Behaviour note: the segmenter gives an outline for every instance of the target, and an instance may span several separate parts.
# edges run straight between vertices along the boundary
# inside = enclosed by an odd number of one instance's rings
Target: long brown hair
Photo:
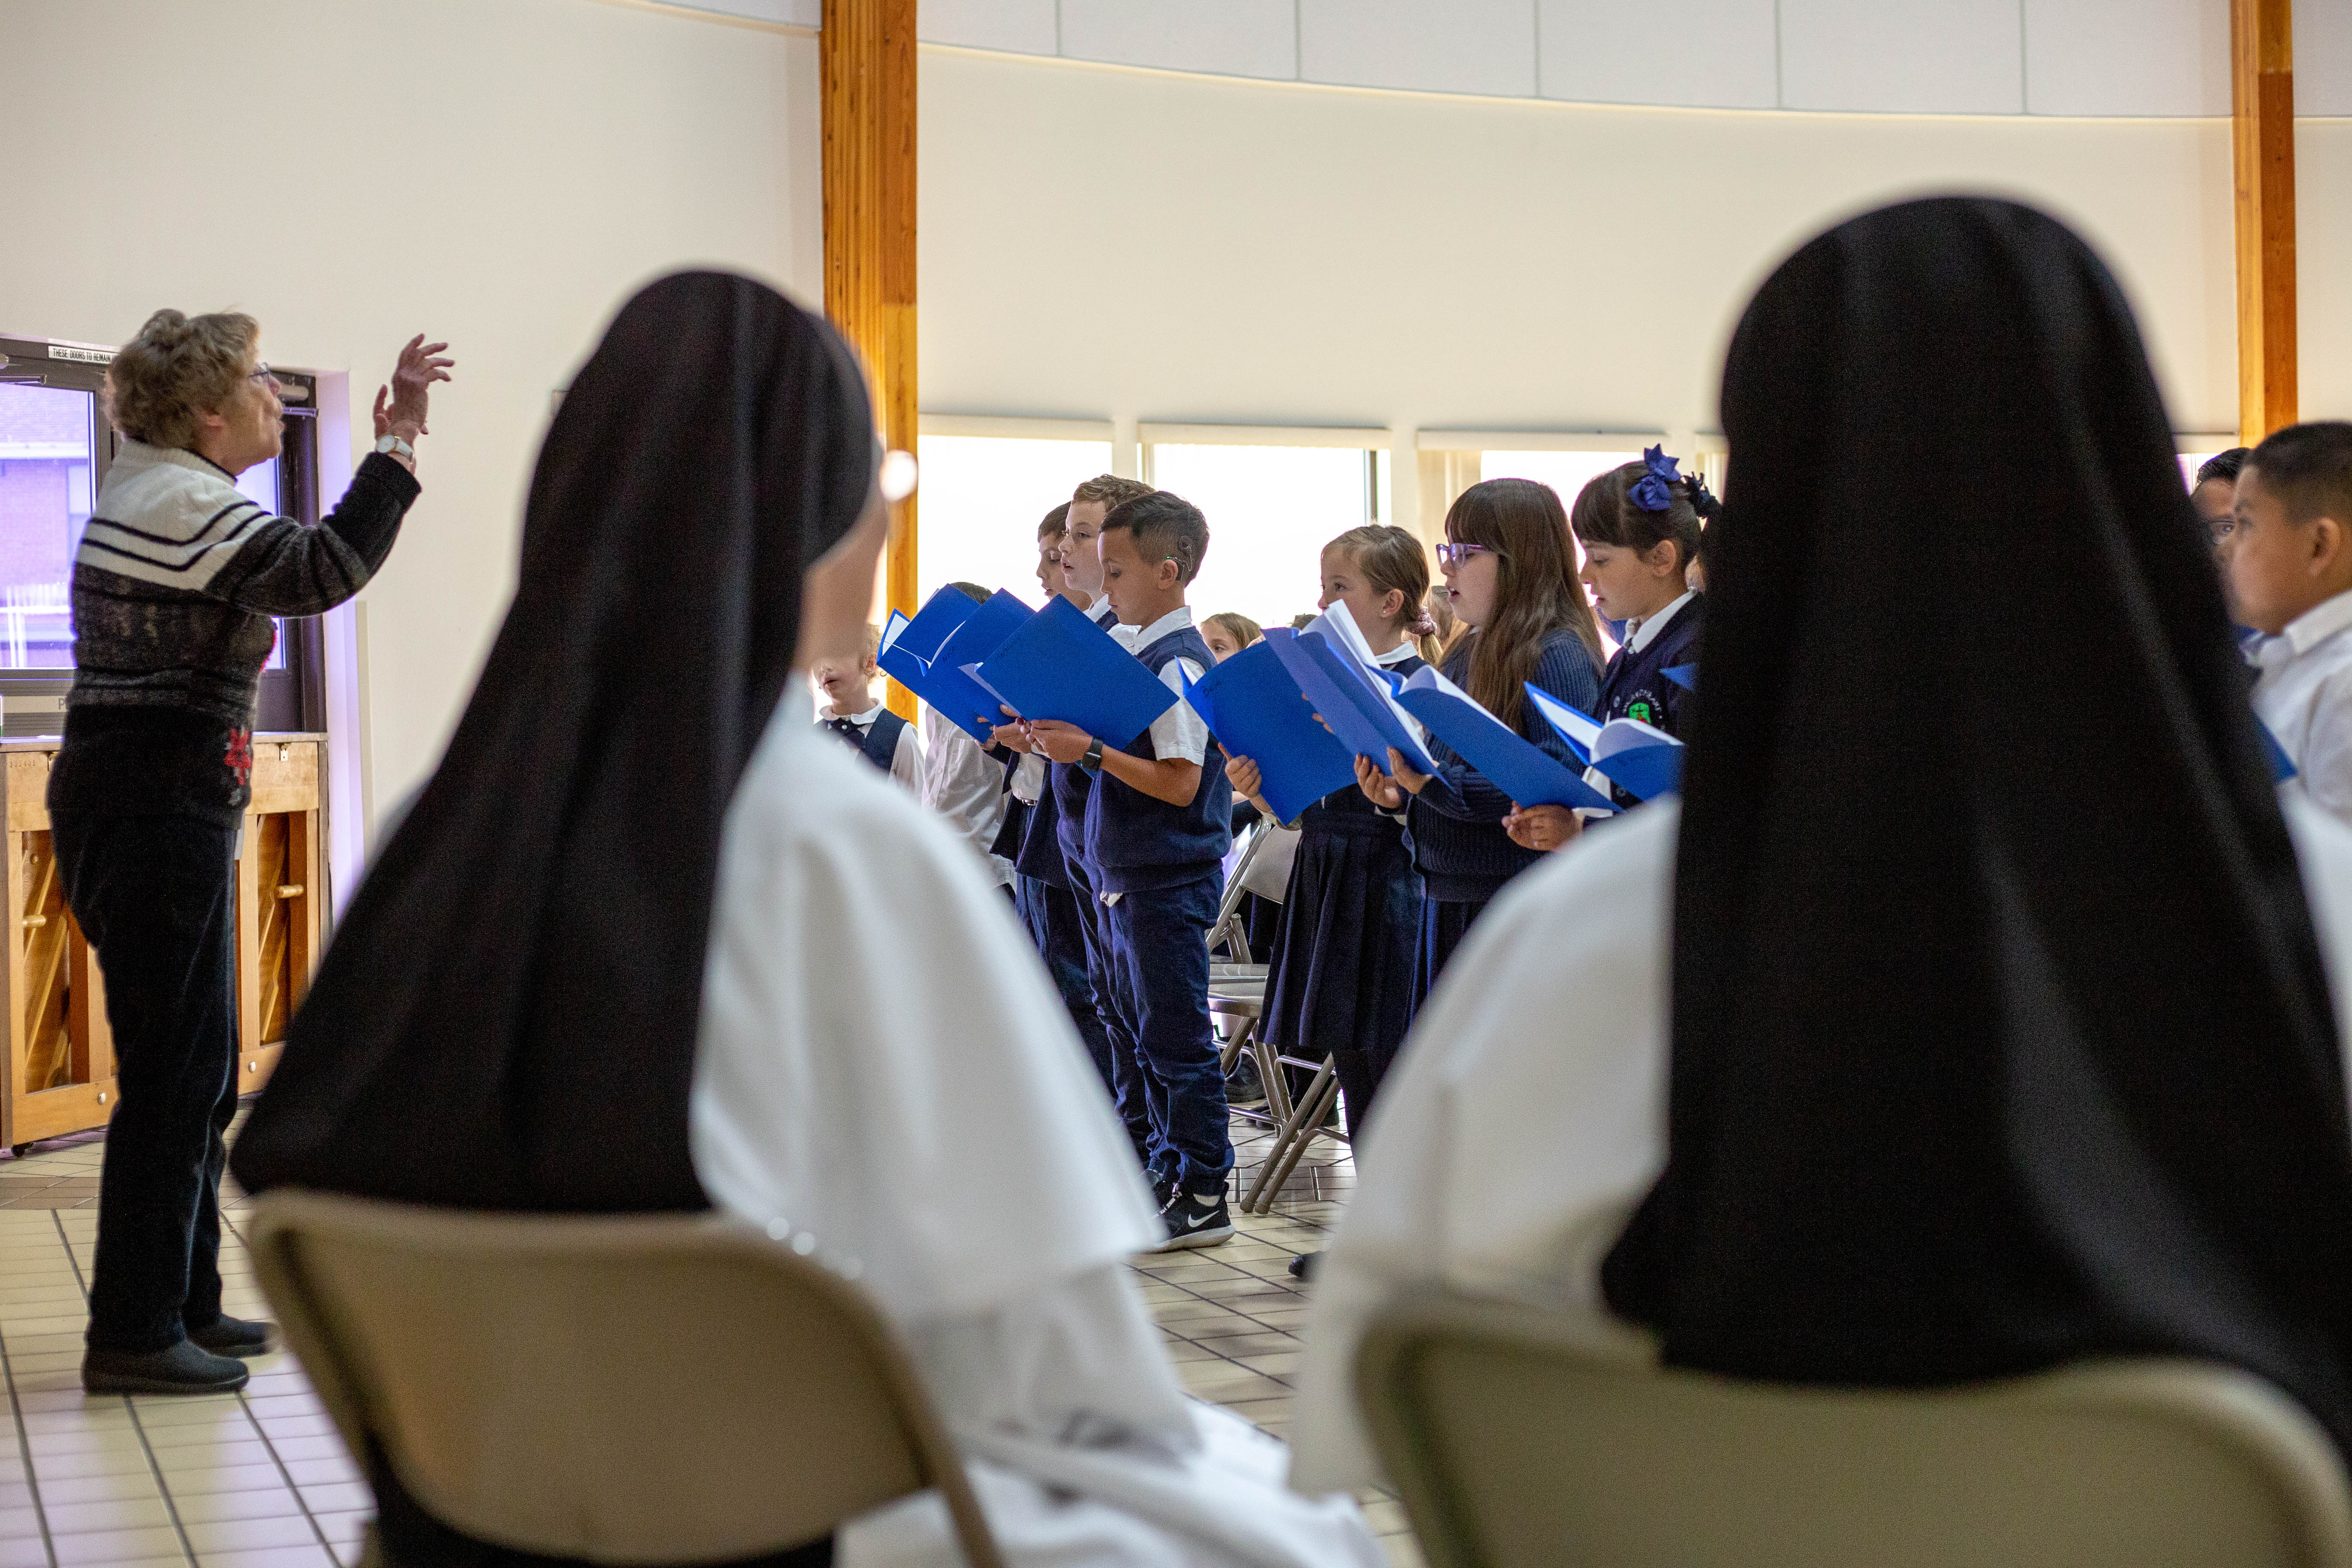
[[[1519,478],[1483,481],[1465,489],[1448,510],[1444,529],[1450,542],[1479,544],[1498,555],[1498,576],[1494,613],[1468,639],[1468,689],[1472,697],[1514,730],[1524,730],[1524,686],[1539,661],[1545,641],[1553,632],[1566,628],[1578,635],[1597,666],[1601,663],[1599,631],[1571,552],[1567,514],[1556,491],[1547,485]]]
[[[1396,590],[1403,598],[1398,624],[1405,631],[1425,663],[1439,663],[1438,645],[1426,606],[1430,585],[1428,553],[1422,541],[1403,528],[1384,524],[1370,524],[1349,530],[1329,542],[1324,549],[1343,551],[1370,586],[1381,593]]]

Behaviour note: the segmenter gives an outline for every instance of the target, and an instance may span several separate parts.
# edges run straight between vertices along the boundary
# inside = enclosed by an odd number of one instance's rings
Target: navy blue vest
[[[834,728],[831,721],[819,721],[819,727],[847,743],[856,744],[864,759],[887,773],[890,772],[900,735],[907,729],[907,721],[885,708],[881,710],[860,743],[852,741],[850,736]]]
[[[1177,806],[1148,795],[1105,773],[1094,781],[1084,824],[1087,854],[1099,892],[1128,892],[1178,886],[1216,872],[1232,842],[1231,786],[1223,773],[1224,755],[1212,736],[1202,762],[1200,785],[1189,805]],[[1190,658],[1204,672],[1215,662],[1199,631],[1186,626],[1138,650],[1136,656],[1156,677],[1175,658]],[[1157,759],[1149,729],[1122,750],[1144,760]]]

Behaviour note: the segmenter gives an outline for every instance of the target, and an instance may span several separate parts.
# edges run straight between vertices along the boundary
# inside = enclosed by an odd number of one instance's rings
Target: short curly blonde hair
[[[258,333],[257,321],[242,313],[213,313],[192,318],[167,308],[152,314],[137,336],[119,351],[108,370],[106,406],[109,421],[125,437],[154,447],[192,448],[199,427],[199,415],[219,409],[246,376]]]

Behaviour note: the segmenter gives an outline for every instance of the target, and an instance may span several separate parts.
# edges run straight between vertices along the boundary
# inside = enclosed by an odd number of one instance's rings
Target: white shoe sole
[[[1171,1237],[1150,1250],[1160,1253],[1212,1247],[1232,1239],[1235,1233],[1234,1227],[1229,1223],[1223,1226],[1191,1232],[1180,1237]]]

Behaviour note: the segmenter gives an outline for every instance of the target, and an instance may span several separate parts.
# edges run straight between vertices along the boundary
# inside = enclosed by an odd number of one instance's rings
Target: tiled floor
[[[371,1497],[293,1357],[282,1353],[252,1362],[253,1380],[239,1394],[201,1398],[92,1398],[80,1392],[79,1372],[103,1144],[98,1133],[36,1145],[20,1160],[0,1155],[0,1367],[9,1395],[0,1443],[0,1568],[337,1568],[355,1563]],[[1307,1300],[1286,1268],[1292,1256],[1317,1248],[1354,1175],[1344,1150],[1325,1141],[1295,1173],[1270,1215],[1235,1215],[1242,1234],[1221,1247],[1138,1261],[1145,1292],[1189,1389],[1286,1436]],[[229,1228],[221,1258],[231,1313],[267,1317],[235,1227],[243,1202],[233,1190],[224,1194]],[[1396,1502],[1368,1494],[1365,1507],[1393,1563],[1416,1566],[1421,1560]],[[1263,1131],[1235,1119],[1241,1190],[1246,1191],[1266,1142]]]

